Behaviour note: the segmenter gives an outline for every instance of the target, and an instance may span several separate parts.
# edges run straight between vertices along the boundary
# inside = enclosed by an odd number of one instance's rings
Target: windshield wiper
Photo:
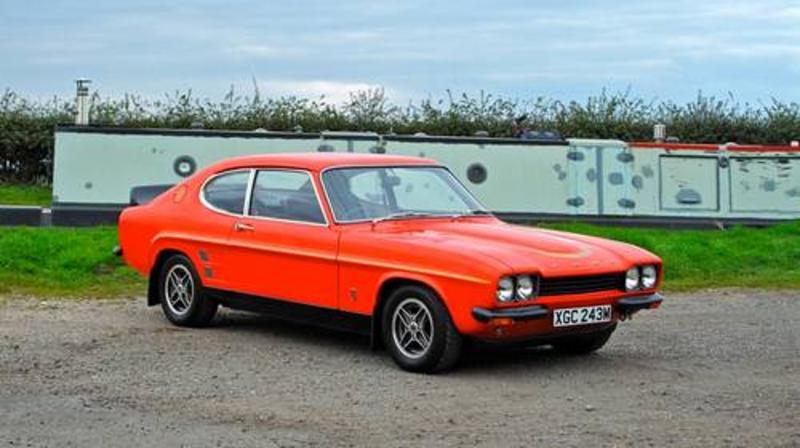
[[[431,213],[419,212],[412,212],[409,211],[405,212],[398,212],[394,213],[384,216],[372,219],[372,224],[374,225],[384,221],[411,218],[440,217],[444,215]]]
[[[464,216],[477,216],[492,215],[492,213],[486,210],[470,210],[462,213],[441,213],[419,212],[407,211],[394,213],[384,216],[376,218],[371,221],[373,225],[386,221],[413,218],[458,218]]]
[[[478,209],[474,210],[470,210],[454,215],[453,216],[457,218],[473,216],[493,216],[493,214],[489,211],[481,209]]]

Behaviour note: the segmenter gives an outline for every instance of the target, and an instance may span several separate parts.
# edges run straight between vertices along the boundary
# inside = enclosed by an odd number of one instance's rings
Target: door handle
[[[236,222],[234,226],[234,230],[238,232],[248,231],[252,231],[255,229],[252,225],[240,222]]]

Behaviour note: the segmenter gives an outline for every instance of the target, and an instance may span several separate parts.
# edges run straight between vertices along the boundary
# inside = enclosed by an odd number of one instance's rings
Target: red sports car
[[[620,321],[638,310],[658,307],[662,300],[657,292],[663,272],[660,258],[635,246],[598,238],[504,223],[487,211],[448,169],[432,160],[399,156],[316,153],[260,155],[230,159],[206,168],[143,205],[126,208],[119,218],[120,250],[128,264],[149,278],[148,305],[161,305],[167,318],[176,325],[201,326],[211,323],[219,305],[277,315],[292,320],[369,334],[375,346],[384,346],[402,369],[430,372],[448,369],[458,360],[464,339],[549,345],[568,353],[588,353],[603,347]]]

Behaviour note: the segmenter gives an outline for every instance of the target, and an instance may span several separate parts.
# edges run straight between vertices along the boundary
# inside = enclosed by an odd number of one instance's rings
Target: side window
[[[310,175],[304,172],[276,170],[261,170],[257,172],[251,202],[250,215],[254,216],[312,223],[325,224],[325,219],[320,207]]]
[[[219,175],[207,183],[204,188],[203,193],[206,202],[213,207],[225,211],[235,214],[243,214],[244,204],[250,172],[248,171],[237,171],[226,174]]]

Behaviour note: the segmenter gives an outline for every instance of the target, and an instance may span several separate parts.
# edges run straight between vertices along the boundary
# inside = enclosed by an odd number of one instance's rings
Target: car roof
[[[375,154],[335,153],[310,153],[287,153],[265,154],[236,157],[219,162],[213,166],[213,171],[219,171],[238,168],[255,167],[274,167],[304,169],[315,171],[320,171],[328,168],[346,166],[406,165],[439,165],[435,160],[417,157]]]

